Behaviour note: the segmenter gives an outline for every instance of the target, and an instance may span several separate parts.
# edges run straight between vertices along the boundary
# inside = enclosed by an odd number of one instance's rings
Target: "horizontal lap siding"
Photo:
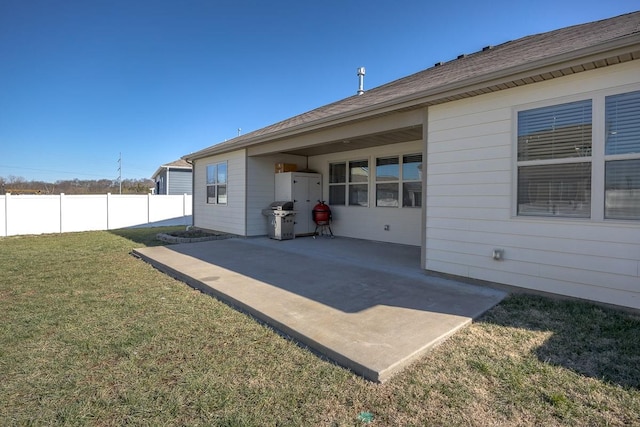
[[[246,235],[245,226],[246,167],[244,149],[225,154],[196,160],[194,167],[195,181],[194,208],[194,225],[197,227],[240,235]],[[228,166],[228,178],[227,191],[228,201],[226,205],[206,204],[206,169],[207,165],[226,161]]]
[[[557,99],[557,103],[567,102],[565,97],[637,82],[640,74],[639,60],[629,63],[537,84],[436,106],[429,109],[427,180],[426,269],[435,271],[636,308],[640,308],[640,222],[578,220],[572,219],[519,217],[513,216],[514,143],[512,112],[514,106]],[[496,261],[491,258],[495,248],[504,249],[504,261]]]
[[[192,170],[169,170],[169,180],[168,178],[169,189],[168,194],[172,195],[176,195],[191,194],[192,190]]]
[[[281,154],[272,156],[248,157],[247,162],[248,167],[247,210],[247,236],[256,236],[267,235],[268,231],[267,223],[267,218],[262,215],[262,210],[266,208],[275,201],[275,164],[279,163],[296,164],[298,170],[306,169],[306,157]]]

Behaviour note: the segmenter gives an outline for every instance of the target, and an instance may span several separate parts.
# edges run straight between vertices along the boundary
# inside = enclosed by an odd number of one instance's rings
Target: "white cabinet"
[[[321,175],[316,173],[291,172],[275,174],[275,201],[293,201],[294,205],[294,211],[296,211],[294,230],[295,236],[315,233],[315,224],[312,217],[312,212],[313,208],[322,198],[322,190]]]

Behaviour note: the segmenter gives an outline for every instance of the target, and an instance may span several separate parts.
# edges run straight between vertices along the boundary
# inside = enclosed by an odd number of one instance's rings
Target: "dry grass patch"
[[[367,424],[357,418],[361,412],[372,412],[374,419],[367,425],[553,425],[640,425],[640,341],[637,337],[640,323],[638,316],[601,308],[595,305],[526,296],[512,296],[384,385],[370,383],[280,336],[276,332],[220,302],[166,276],[129,254],[133,247],[161,244],[153,238],[161,229],[144,229],[6,238],[0,239],[0,375],[0,425],[220,425],[224,426],[303,425],[351,426]]]

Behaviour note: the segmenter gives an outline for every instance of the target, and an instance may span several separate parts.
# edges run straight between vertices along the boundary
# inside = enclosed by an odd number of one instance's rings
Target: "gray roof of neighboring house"
[[[246,147],[315,128],[335,125],[357,118],[371,117],[393,111],[416,108],[501,90],[640,58],[640,11],[624,15],[525,37],[486,48],[480,51],[446,62],[437,64],[430,68],[367,91],[315,109],[188,155],[183,158],[194,159]]]
[[[179,159],[172,162],[165,164],[161,165],[152,176],[152,180],[158,175],[165,169],[175,169],[192,170],[193,167],[191,163],[188,162],[184,159]]]

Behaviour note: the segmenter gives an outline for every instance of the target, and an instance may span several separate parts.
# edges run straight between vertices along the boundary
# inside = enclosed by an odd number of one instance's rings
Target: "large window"
[[[225,162],[218,163],[207,165],[206,199],[208,204],[214,204],[227,205],[227,163]]]
[[[522,111],[517,114],[517,214],[522,215],[606,219],[640,219],[640,91],[610,96],[596,96],[590,99]]]
[[[640,91],[605,97],[605,218],[618,219],[640,219]]]
[[[592,100],[576,102],[518,112],[518,214],[577,217],[590,217],[591,199]]]
[[[408,155],[376,158],[376,206],[383,207],[399,207],[401,202],[403,207],[420,207],[422,204],[422,154],[410,154]],[[402,199],[400,202],[400,195]]]
[[[369,173],[368,160],[357,160],[347,162],[331,163],[329,177],[329,205],[368,206],[368,191]]]

